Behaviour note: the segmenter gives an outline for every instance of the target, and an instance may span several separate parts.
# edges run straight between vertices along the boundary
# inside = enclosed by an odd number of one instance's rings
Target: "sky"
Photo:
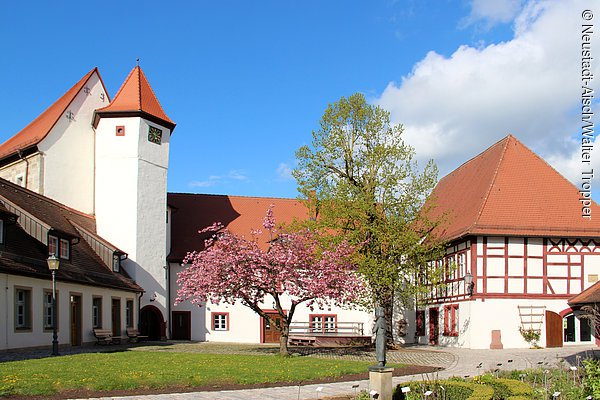
[[[28,1],[0,0],[0,115],[4,122],[0,131],[0,142],[14,135],[62,95],[96,65],[111,96],[115,94],[138,59],[167,115],[178,124],[171,138],[168,190],[174,192],[207,193],[251,196],[298,197],[296,185],[290,173],[295,166],[295,150],[308,143],[327,105],[359,91],[372,103],[389,110],[393,122],[405,125],[404,140],[414,147],[421,166],[433,158],[440,171],[440,178],[510,133],[527,145],[576,185],[581,185],[581,126],[582,24],[593,24],[592,45],[592,87],[597,95],[600,84],[600,9],[600,0],[527,1],[523,0],[367,0],[244,1],[240,0],[190,1]],[[592,165],[598,172],[593,183],[595,201],[600,199],[600,143],[592,152]],[[600,115],[600,104],[595,100],[591,107]]]

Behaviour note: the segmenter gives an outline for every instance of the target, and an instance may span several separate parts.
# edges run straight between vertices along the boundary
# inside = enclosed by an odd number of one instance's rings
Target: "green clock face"
[[[159,144],[161,143],[162,135],[162,130],[152,126],[149,126],[148,137],[148,141],[154,143]]]

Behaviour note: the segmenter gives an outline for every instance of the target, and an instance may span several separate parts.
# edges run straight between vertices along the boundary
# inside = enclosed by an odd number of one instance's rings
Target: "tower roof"
[[[12,137],[0,145],[0,159],[16,154],[17,152],[31,148],[35,146],[48,135],[51,130],[66,111],[69,105],[83,88],[94,73],[99,73],[97,67],[89,72],[62,96],[28,125]]]
[[[567,237],[592,237],[600,234],[600,208],[593,200],[590,207],[594,218],[586,219],[582,217],[582,207],[579,190],[570,182],[513,136],[509,135],[480,154],[465,163],[438,182],[431,197],[436,207],[433,212],[434,217],[446,212],[449,220],[434,234],[443,239],[450,240],[469,235],[503,235]]]
[[[140,67],[136,65],[130,73],[110,104],[107,106],[96,111],[94,119],[94,126],[97,126],[99,119],[103,117],[126,116],[136,115],[156,122],[166,127],[172,131],[176,125],[165,113],[153,91],[145,75]]]

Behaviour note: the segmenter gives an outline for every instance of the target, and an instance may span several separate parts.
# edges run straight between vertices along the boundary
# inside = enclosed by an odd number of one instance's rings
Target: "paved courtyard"
[[[569,346],[561,348],[545,349],[470,350],[423,346],[412,346],[388,353],[388,362],[441,367],[445,369],[432,374],[397,377],[393,378],[394,385],[411,380],[445,378],[453,376],[470,377],[495,369],[506,370],[537,368],[545,368],[562,365],[569,366],[578,366],[581,358],[591,355],[592,346]],[[209,400],[217,399],[230,400],[244,399],[249,400],[274,400],[323,399],[327,397],[352,394],[356,391],[369,389],[367,380],[357,381],[243,390],[182,393],[118,397],[101,397],[93,400]],[[137,346],[133,347],[133,351],[147,351],[206,352],[228,354],[267,354],[277,352],[277,347],[260,345],[239,345],[210,343],[185,343],[169,342],[164,344]],[[311,357],[341,358],[359,360],[374,360],[373,353],[364,350],[344,351],[332,349],[304,348],[296,348],[292,350]],[[39,356],[47,356],[47,351],[37,351],[15,352],[10,356],[10,352],[0,353],[0,360],[29,358]],[[106,349],[86,349],[95,351],[114,350],[110,347]],[[600,354],[596,347],[596,355]]]

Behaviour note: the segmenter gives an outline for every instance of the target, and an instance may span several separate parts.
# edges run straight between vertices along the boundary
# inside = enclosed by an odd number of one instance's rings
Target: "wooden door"
[[[191,340],[191,311],[172,311],[172,340]]]
[[[546,322],[546,348],[557,347],[563,347],[563,322],[562,317],[558,314],[551,311],[546,310],[545,314]]]
[[[112,335],[115,337],[121,337],[121,303],[120,299],[112,299],[112,306],[111,311],[112,319],[111,317],[112,323]]]
[[[438,345],[439,341],[439,310],[436,308],[429,308],[429,345]]]
[[[77,346],[81,345],[81,295],[70,295],[70,341],[72,346]]]
[[[281,333],[276,326],[281,326],[282,321],[280,316],[276,313],[267,314],[271,318],[262,318],[263,324],[263,343],[279,343],[281,335]],[[274,324],[270,321],[272,320],[275,322]]]

